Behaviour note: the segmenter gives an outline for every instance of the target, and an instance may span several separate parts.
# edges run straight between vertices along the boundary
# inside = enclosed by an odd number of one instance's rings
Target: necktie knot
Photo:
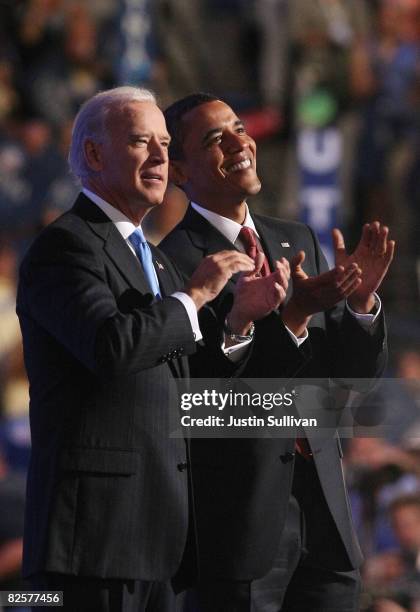
[[[137,245],[143,244],[147,242],[142,230],[140,226],[134,230],[134,231],[129,237],[129,241],[131,242],[135,249],[139,246]]]
[[[240,231],[239,236],[243,243],[246,249],[247,254],[252,258],[255,259],[256,254],[257,250],[257,244],[255,234],[252,228],[246,227],[242,227]]]
[[[245,226],[240,229],[239,237],[243,244],[245,248],[246,253],[251,259],[255,260],[257,256],[257,252],[262,250],[260,245],[258,244],[256,235],[253,229]],[[268,276],[270,273],[270,269],[269,264],[267,259],[264,254],[264,259],[262,267],[260,271],[261,276]]]

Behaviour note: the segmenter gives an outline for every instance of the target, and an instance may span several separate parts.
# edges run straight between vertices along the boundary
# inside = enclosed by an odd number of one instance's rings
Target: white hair
[[[84,145],[88,138],[100,143],[106,139],[106,120],[111,110],[120,110],[130,102],[152,102],[156,104],[156,97],[150,90],[129,86],[122,86],[100,92],[83,103],[74,121],[68,160],[71,172],[79,179],[89,176],[92,172],[87,163],[85,156]]]

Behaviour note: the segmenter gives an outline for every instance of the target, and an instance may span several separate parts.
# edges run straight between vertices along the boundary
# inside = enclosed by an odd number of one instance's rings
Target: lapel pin
[[[281,242],[281,246],[284,248],[290,247],[290,244],[287,242]]]
[[[164,270],[164,266],[158,261],[156,259],[156,263],[158,267],[160,270]]]

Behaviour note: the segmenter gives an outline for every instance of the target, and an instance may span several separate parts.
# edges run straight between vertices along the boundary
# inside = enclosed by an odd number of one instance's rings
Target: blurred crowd
[[[390,327],[391,358],[386,380],[359,409],[376,413],[387,425],[377,437],[356,437],[346,442],[345,467],[350,487],[350,500],[365,555],[363,612],[420,612],[420,180],[420,0],[155,0],[145,4],[150,18],[149,70],[140,84],[153,88],[164,105],[194,90],[207,90],[222,96],[247,119],[248,128],[257,140],[263,192],[252,204],[261,213],[299,219],[296,139],[300,129],[338,127],[344,141],[339,183],[342,191],[341,221],[350,244],[356,240],[363,222],[376,219],[389,224],[399,252],[383,294]],[[118,60],[124,32],[120,26],[126,0],[0,0],[0,508],[0,590],[19,583],[25,472],[29,456],[28,393],[15,306],[16,279],[19,259],[38,231],[71,205],[79,189],[68,170],[66,159],[73,118],[82,101],[95,92],[124,82]],[[185,208],[184,196],[176,189],[170,188],[165,205],[147,218],[148,235],[156,243],[174,226]]]

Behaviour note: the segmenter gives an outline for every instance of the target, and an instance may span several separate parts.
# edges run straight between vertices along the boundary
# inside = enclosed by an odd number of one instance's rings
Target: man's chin
[[[141,206],[149,208],[153,208],[162,204],[164,199],[164,193],[159,192],[157,193],[152,193],[142,194],[141,199]]]
[[[152,208],[160,206],[163,202],[164,196],[161,197],[156,199],[157,200],[152,200],[149,202],[149,206]]]
[[[247,183],[245,183],[242,187],[243,191],[245,192],[247,196],[250,196],[255,195],[259,193],[261,189],[261,182],[258,180]]]

